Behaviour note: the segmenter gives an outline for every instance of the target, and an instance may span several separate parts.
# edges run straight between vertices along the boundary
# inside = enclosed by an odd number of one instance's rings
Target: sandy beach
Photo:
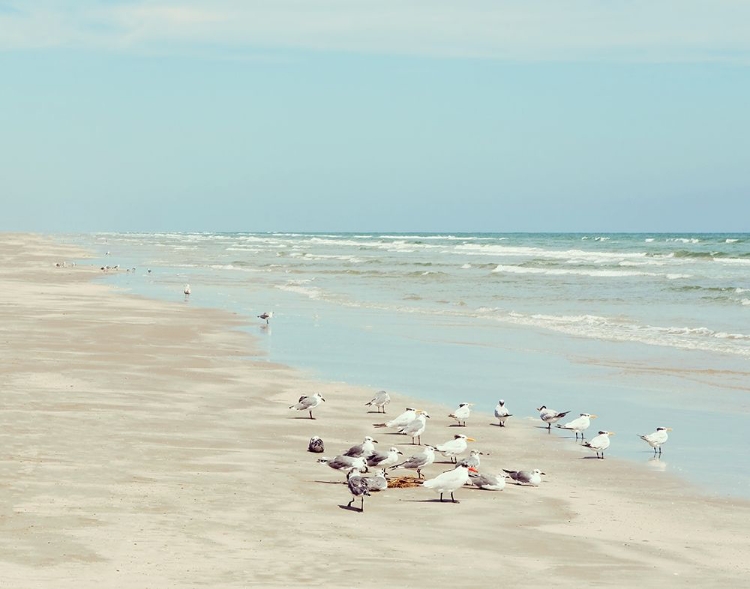
[[[439,503],[435,494],[423,488],[393,489],[366,498],[364,514],[344,508],[350,499],[341,474],[316,462],[318,456],[305,451],[311,435],[323,437],[329,457],[373,434],[382,450],[396,444],[407,456],[415,449],[405,437],[371,427],[382,418],[363,405],[375,391],[337,383],[316,382],[290,367],[270,363],[239,327],[242,319],[228,313],[194,308],[177,293],[173,304],[125,295],[95,281],[100,269],[85,263],[69,264],[86,253],[34,235],[0,234],[0,336],[4,345],[0,379],[0,429],[4,445],[0,457],[0,568],[3,587],[339,587],[458,587],[508,584],[542,588],[562,582],[578,587],[737,587],[750,583],[750,502],[709,497],[672,475],[615,459],[597,460],[568,436],[547,434],[531,416],[514,416],[505,429],[492,426],[490,414],[474,414],[466,428],[454,428],[446,407],[391,392],[388,418],[414,404],[432,415],[422,441],[438,444],[465,430],[484,453],[481,471],[540,468],[547,474],[539,489],[509,485],[501,492],[459,489],[459,504]],[[326,399],[313,420],[287,408],[301,395],[319,391]],[[427,478],[451,467],[446,461],[427,468]]]

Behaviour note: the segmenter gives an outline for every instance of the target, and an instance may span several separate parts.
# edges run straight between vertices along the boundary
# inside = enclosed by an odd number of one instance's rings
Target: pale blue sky
[[[192,231],[368,231],[750,231],[750,2],[544,0],[530,1],[402,2],[391,0],[152,2],[138,1],[0,2],[0,230],[75,231],[179,230]]]

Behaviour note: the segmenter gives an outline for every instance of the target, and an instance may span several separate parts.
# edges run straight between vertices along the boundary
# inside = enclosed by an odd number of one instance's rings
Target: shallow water
[[[190,305],[224,308],[247,316],[250,327],[268,351],[269,359],[307,369],[324,378],[391,390],[452,405],[473,401],[478,409],[490,413],[499,398],[504,398],[516,418],[537,418],[536,406],[599,414],[587,436],[599,428],[617,431],[608,455],[641,462],[645,468],[677,473],[712,493],[750,497],[750,454],[742,426],[750,411],[750,273],[750,235],[498,235],[110,234],[67,236],[101,255],[98,264],[134,268],[136,272],[107,273],[104,279],[122,288],[151,297],[181,300],[183,283],[191,283]],[[652,431],[658,426],[674,427],[660,461],[652,461],[653,451],[635,435]],[[276,313],[269,326],[254,317],[267,309]]]

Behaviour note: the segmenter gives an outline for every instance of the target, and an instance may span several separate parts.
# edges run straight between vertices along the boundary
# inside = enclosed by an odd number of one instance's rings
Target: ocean
[[[461,402],[474,402],[477,410],[490,413],[499,399],[504,399],[516,419],[538,419],[537,406],[597,414],[587,437],[600,428],[616,432],[607,455],[637,462],[656,472],[673,472],[713,495],[750,497],[750,448],[744,422],[750,415],[750,234],[572,234],[204,233],[108,233],[64,236],[64,240],[95,251],[97,265],[121,266],[118,272],[102,273],[102,280],[131,293],[182,302],[184,283],[193,289],[188,304],[225,309],[247,317],[248,330],[256,335],[269,360],[301,368],[320,378],[387,390],[456,406]],[[660,460],[637,435],[653,432],[660,425],[674,428]],[[255,317],[266,310],[275,312],[269,326]]]

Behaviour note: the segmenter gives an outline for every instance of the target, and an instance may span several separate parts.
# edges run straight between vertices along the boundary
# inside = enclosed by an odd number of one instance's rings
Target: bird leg
[[[315,419],[312,414],[312,410],[310,410],[309,413],[310,419]]]
[[[364,496],[363,494],[361,497],[361,502],[360,513],[362,513],[363,512]]]
[[[441,493],[440,496],[440,502],[443,502],[443,493]]]
[[[354,500],[354,499],[353,497],[347,505],[347,507],[351,507],[352,504]]]
[[[421,469],[417,468],[419,469],[417,469],[418,479],[421,479],[422,478]]]
[[[453,503],[458,503],[458,502],[454,497],[453,492],[451,492],[451,499]]]

